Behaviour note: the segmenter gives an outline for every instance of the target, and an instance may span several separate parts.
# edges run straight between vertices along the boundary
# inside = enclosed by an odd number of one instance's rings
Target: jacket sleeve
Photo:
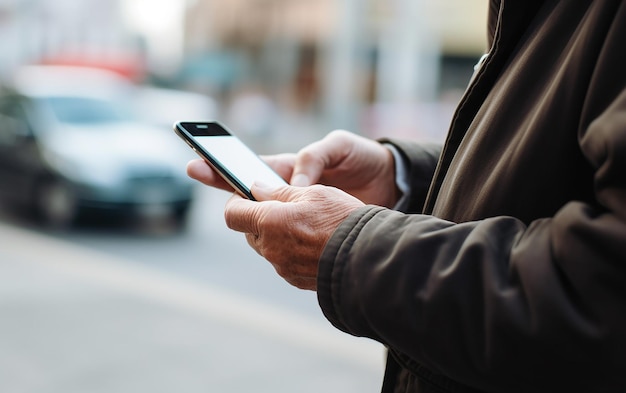
[[[546,391],[619,391],[626,386],[626,90],[614,102],[580,136],[581,149],[595,170],[595,193],[598,204],[593,206],[574,201],[567,203],[552,217],[536,220],[527,225],[512,217],[495,217],[473,222],[457,224],[425,215],[400,213],[372,206],[365,207],[352,214],[339,228],[328,243],[320,260],[317,297],[325,315],[337,327],[353,335],[369,337],[387,345],[406,368],[424,367],[473,387],[489,391],[526,392],[543,385]]]
[[[426,143],[420,143],[403,140],[393,139],[382,139],[378,142],[384,143],[388,143],[396,147],[403,159],[403,163],[396,163],[396,165],[403,165],[407,170],[407,180],[411,193],[408,197],[408,205],[404,210],[409,213],[418,213],[422,212],[429,189],[442,149],[442,145]]]

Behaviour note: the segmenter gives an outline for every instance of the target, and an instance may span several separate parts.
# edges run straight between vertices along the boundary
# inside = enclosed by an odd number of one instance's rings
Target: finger
[[[290,182],[293,186],[304,187],[317,183],[321,177],[326,165],[326,160],[324,156],[325,152],[325,146],[323,140],[314,143],[304,148],[298,153],[294,166],[294,168]]]
[[[206,185],[226,190],[232,191],[232,187],[217,174],[204,160],[200,159],[196,159],[189,162],[186,168],[188,176]]]
[[[251,192],[257,201],[269,201],[290,202],[296,200],[299,196],[303,195],[303,188],[291,186],[275,187],[269,186],[263,183],[255,182],[251,188]]]
[[[244,198],[237,194],[235,194],[226,202],[224,213],[226,224],[230,229],[240,232],[250,234],[259,234],[258,221],[262,207],[262,204]]]
[[[276,192],[276,188],[267,185],[263,183],[255,182],[252,186],[250,191],[254,197],[257,201],[264,201],[275,200],[274,195]]]
[[[292,185],[302,187],[311,185],[319,182],[325,169],[332,168],[342,161],[349,152],[349,138],[350,133],[346,131],[334,131],[322,140],[313,143],[304,148],[297,154],[292,177],[290,182]]]

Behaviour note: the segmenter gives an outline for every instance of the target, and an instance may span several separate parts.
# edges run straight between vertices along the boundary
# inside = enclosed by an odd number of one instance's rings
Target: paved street
[[[180,233],[169,233],[166,223],[134,228],[86,228],[59,234],[43,232],[12,218],[0,219],[0,391],[13,393],[134,392],[378,392],[381,384],[384,359],[382,347],[368,340],[351,337],[332,328],[319,311],[314,293],[301,291],[291,287],[278,278],[269,264],[248,248],[242,235],[228,231],[223,224],[222,208],[228,194],[202,188],[187,231]]]

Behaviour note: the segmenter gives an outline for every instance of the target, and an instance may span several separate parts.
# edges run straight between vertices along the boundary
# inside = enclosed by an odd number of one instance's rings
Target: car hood
[[[113,123],[105,124],[79,126],[64,126],[46,134],[42,139],[43,147],[51,157],[58,161],[64,162],[83,172],[93,171],[110,174],[117,177],[129,172],[154,171],[184,177],[186,162],[194,156],[177,138],[173,132],[164,129],[133,123]]]

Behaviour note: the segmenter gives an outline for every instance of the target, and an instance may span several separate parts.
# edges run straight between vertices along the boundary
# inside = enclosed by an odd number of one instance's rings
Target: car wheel
[[[65,229],[72,226],[77,218],[78,210],[75,194],[69,185],[62,181],[58,180],[47,180],[41,184],[38,191],[37,200],[37,209],[42,223],[47,226],[56,229]]]

